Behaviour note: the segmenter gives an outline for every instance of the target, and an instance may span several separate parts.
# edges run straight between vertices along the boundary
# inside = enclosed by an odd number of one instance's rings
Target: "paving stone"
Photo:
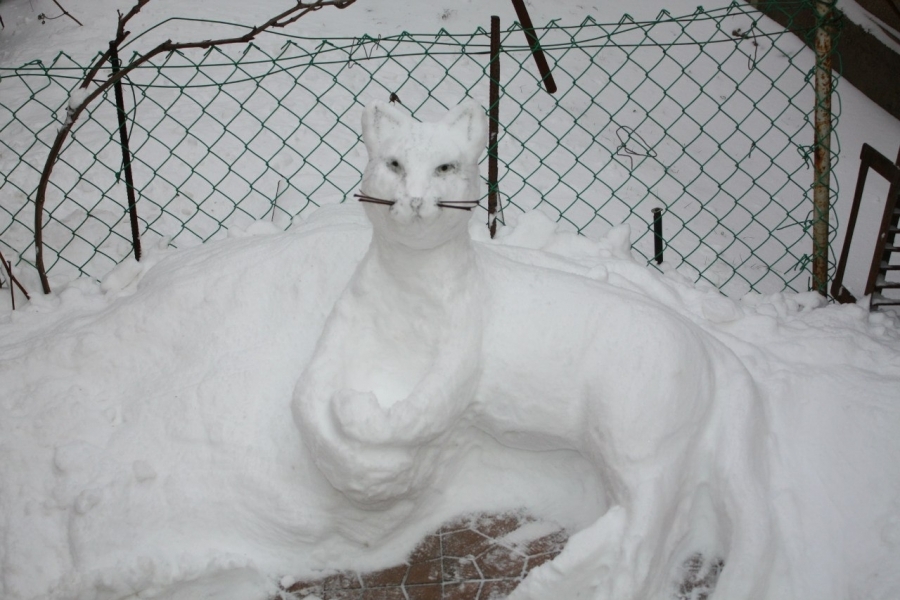
[[[439,583],[438,584],[420,585],[407,585],[405,587],[409,600],[442,600],[443,585]]]
[[[465,515],[449,521],[442,526],[437,533],[440,534],[450,533],[461,530],[471,529],[473,521],[477,518],[470,515]]]
[[[474,581],[481,581],[483,577],[473,559],[466,558],[444,557],[442,568],[443,574],[442,581],[447,582]]]
[[[715,559],[710,565],[701,554],[695,554],[684,562],[685,574],[684,579],[678,588],[677,599],[706,600],[715,588],[719,576],[724,566],[724,562],[720,559]]]
[[[404,564],[371,573],[340,572],[317,580],[295,582],[286,590],[298,598],[317,597],[323,600],[502,600],[515,589],[529,570],[552,559],[562,550],[568,538],[563,530],[511,548],[496,541],[534,520],[531,516],[516,512],[511,513],[467,515],[447,523],[432,535],[426,536],[412,552]],[[693,580],[681,588],[689,592],[703,590],[709,576],[700,577],[701,568],[686,562],[685,571]]]
[[[439,583],[443,580],[442,563],[442,559],[438,559],[422,562],[409,566],[406,581],[407,586],[414,585],[432,583]]]
[[[484,579],[518,579],[522,577],[524,569],[526,565],[526,558],[523,556],[502,546],[495,546],[480,556],[477,561]]]
[[[409,558],[409,562],[412,564],[423,562],[441,557],[441,539],[439,535],[430,535],[425,537],[421,543],[414,549]]]
[[[359,589],[343,589],[339,590],[334,590],[330,591],[326,590],[321,600],[362,600],[363,596],[363,590]]]
[[[550,553],[542,554],[534,556],[529,556],[527,560],[526,571],[529,571],[545,563],[550,561],[556,557],[560,552],[552,552]]]
[[[403,592],[403,589],[400,585],[395,587],[386,587],[369,589],[363,590],[359,600],[406,600],[406,596]]]
[[[324,589],[321,583],[316,584],[304,581],[302,582],[298,582],[288,587],[286,591],[291,593],[300,598],[305,598],[312,595],[322,598],[324,595]]]
[[[478,598],[482,582],[480,581],[469,581],[457,583],[444,583],[442,600],[478,600]]]
[[[455,557],[478,556],[491,547],[493,541],[489,538],[471,529],[466,529],[444,534],[441,537],[443,557]]]
[[[542,537],[525,544],[523,550],[527,555],[535,555],[555,552],[557,554],[561,551],[568,539],[568,537],[564,531],[560,531]]]
[[[358,574],[350,572],[341,572],[326,578],[323,582],[323,584],[325,591],[351,589],[358,589],[363,588]]]
[[[505,598],[514,591],[521,581],[519,580],[508,579],[504,580],[499,580],[485,581],[482,586],[478,600],[499,600]]]
[[[396,586],[401,586],[404,582],[409,566],[405,564],[361,576],[362,586],[364,589],[374,588]]]
[[[511,547],[496,542],[534,519],[516,512],[497,515],[477,515],[456,519],[432,535],[426,536],[411,554],[407,563],[372,573],[341,572],[318,580],[296,582],[286,589],[300,599],[314,596],[323,600],[502,600],[512,593],[529,571],[555,558],[564,548],[568,538],[565,531],[560,531]],[[706,600],[713,591],[724,565],[721,559],[709,561],[697,553],[684,562],[684,579],[672,589],[674,600]]]
[[[506,513],[498,515],[485,515],[476,520],[472,528],[492,539],[499,539],[508,534],[516,530],[524,524],[535,521],[531,517],[517,513]]]

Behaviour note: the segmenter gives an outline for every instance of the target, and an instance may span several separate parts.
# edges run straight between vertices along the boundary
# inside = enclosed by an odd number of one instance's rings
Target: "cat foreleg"
[[[388,407],[382,406],[374,394],[342,389],[331,398],[332,411],[338,426],[345,435],[359,442],[378,445],[390,444],[411,446],[430,442],[451,428],[462,416],[472,403],[479,376],[478,359],[481,355],[472,343],[459,344],[448,344],[440,354],[434,367],[428,372],[407,397]]]

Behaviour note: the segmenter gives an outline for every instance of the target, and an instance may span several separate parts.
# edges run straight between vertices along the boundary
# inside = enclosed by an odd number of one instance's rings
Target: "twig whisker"
[[[436,205],[443,208],[449,208],[469,211],[480,204],[480,200],[464,200],[462,201],[442,201],[436,202]],[[390,206],[394,205],[397,201],[377,198],[363,194],[354,194],[354,197],[358,199],[358,201],[386,205]]]
[[[439,202],[436,205],[443,208],[447,208],[463,210],[470,211],[475,206],[473,205],[469,206]]]
[[[354,194],[354,197],[358,199],[358,201],[365,202],[387,205],[391,205],[395,204],[395,201],[376,198],[362,194]]]

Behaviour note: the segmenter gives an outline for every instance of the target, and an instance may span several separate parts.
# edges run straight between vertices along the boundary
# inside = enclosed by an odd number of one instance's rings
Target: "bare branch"
[[[6,261],[1,251],[0,254],[0,261],[6,273],[10,283],[10,292],[12,309],[15,310],[15,302],[14,287],[18,287],[28,300],[30,300],[30,296],[28,293],[12,272],[12,266],[11,262]]]
[[[328,6],[343,9],[353,4],[356,0],[316,0],[309,2],[298,0],[295,6],[282,12],[260,25],[253,27],[243,36],[193,42],[174,43],[171,39],[161,43],[123,68],[100,84],[76,105],[68,107],[65,121],[59,130],[46,160],[35,198],[35,235],[36,263],[45,295],[51,293],[43,259],[42,218],[50,176],[66,139],[80,116],[95,99],[131,72],[159,54],[189,49],[206,49],[217,46],[250,42],[267,29],[284,27],[295,22],[307,14]],[[80,89],[87,89],[105,63],[130,33],[124,26],[151,0],[138,0],[128,13],[119,15],[116,36],[110,43],[110,47],[93,65],[80,85]]]
[[[126,15],[122,15],[121,11],[117,11],[119,16],[117,24],[117,31],[115,39],[113,41],[117,49],[125,39],[130,35],[130,31],[125,31],[125,26],[129,20],[135,16],[150,0],[139,0],[135,6]],[[109,60],[112,50],[108,49],[93,65],[79,87],[84,90],[88,87],[104,64]]]
[[[127,14],[123,17],[120,11],[116,37],[116,42],[121,42],[129,34],[124,29],[124,28],[128,21],[140,12],[140,10],[151,0],[138,0],[138,1]]]
[[[309,12],[314,10],[318,10],[318,8],[309,8],[299,14],[294,16],[286,21],[274,23],[272,27],[277,27],[282,28],[287,26],[298,20],[304,16]]]
[[[64,8],[63,8],[57,0],[53,0],[53,1],[62,12],[65,15],[69,17],[74,21],[80,26],[84,25],[76,18],[72,15]]]

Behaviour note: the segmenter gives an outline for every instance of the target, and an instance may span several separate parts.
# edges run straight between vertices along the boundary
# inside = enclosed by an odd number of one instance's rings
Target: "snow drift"
[[[900,436],[900,340],[894,321],[858,307],[822,306],[815,294],[751,296],[738,303],[670,274],[659,274],[630,259],[627,230],[618,229],[596,242],[560,232],[540,214],[526,214],[490,242],[479,224],[468,224],[472,238],[462,249],[475,265],[484,311],[456,317],[481,321],[476,378],[460,378],[465,403],[452,403],[436,434],[414,428],[398,431],[390,407],[401,407],[429,365],[443,359],[435,349],[403,371],[402,383],[370,402],[353,400],[327,415],[360,450],[359,461],[378,460],[381,467],[420,465],[402,487],[388,476],[370,505],[363,487],[347,496],[332,484],[353,481],[353,460],[333,461],[350,469],[320,470],[330,452],[297,427],[290,408],[296,383],[327,348],[326,321],[348,292],[374,234],[357,206],[322,209],[286,234],[256,223],[240,236],[187,251],[154,251],[144,262],[120,264],[101,284],[77,280],[54,296],[36,298],[23,310],[2,315],[0,351],[0,595],[6,598],[238,597],[262,599],[277,592],[277,579],[345,568],[374,569],[400,562],[423,534],[460,512],[524,508],[575,533],[559,558],[533,571],[514,597],[629,595],[662,590],[682,560],[694,553],[725,559],[720,584],[737,593],[802,598],[893,598],[900,590]],[[427,341],[450,335],[471,341],[474,326],[455,331],[427,318],[408,315]]]

